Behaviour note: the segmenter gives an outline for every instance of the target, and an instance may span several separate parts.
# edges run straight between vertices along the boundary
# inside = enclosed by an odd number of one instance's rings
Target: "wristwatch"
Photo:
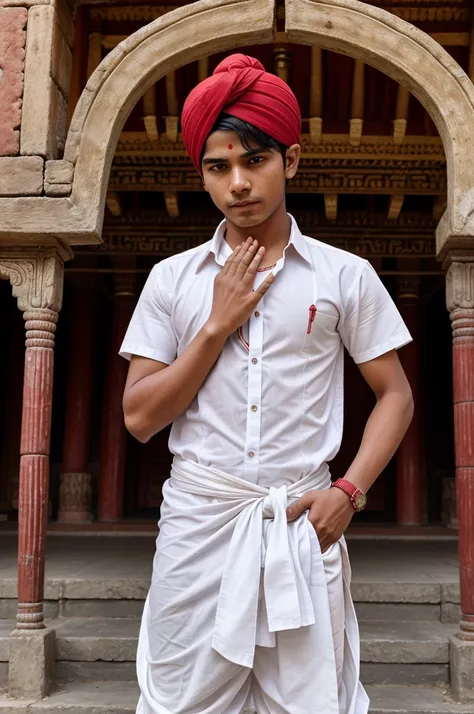
[[[355,511],[360,512],[366,507],[367,501],[367,496],[359,488],[349,481],[341,478],[333,482],[331,486],[342,490],[349,495],[351,503]]]

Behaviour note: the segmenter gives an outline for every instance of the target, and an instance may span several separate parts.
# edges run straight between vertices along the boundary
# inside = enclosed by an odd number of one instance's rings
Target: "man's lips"
[[[237,208],[246,207],[252,205],[254,205],[258,202],[256,201],[243,201],[245,202],[240,202],[232,204],[231,203],[231,208]]]

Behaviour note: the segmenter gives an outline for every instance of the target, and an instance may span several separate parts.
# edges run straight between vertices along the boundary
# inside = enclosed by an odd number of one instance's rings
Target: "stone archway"
[[[100,237],[106,189],[111,162],[121,127],[138,98],[159,78],[182,65],[214,52],[233,49],[244,44],[272,42],[274,35],[274,4],[268,0],[202,0],[167,14],[127,38],[104,60],[90,79],[78,103],[68,135],[64,160],[73,171],[70,207],[80,216],[84,231],[89,234],[92,242]],[[448,173],[448,205],[437,231],[437,253],[441,254],[464,245],[463,237],[474,235],[474,188],[470,186],[470,172],[474,162],[474,143],[471,129],[474,125],[474,87],[461,68],[437,42],[407,22],[379,8],[354,0],[286,0],[286,31],[289,40],[297,43],[314,44],[361,59],[408,87],[427,109],[436,124],[445,148]],[[240,22],[245,11],[245,28]]]

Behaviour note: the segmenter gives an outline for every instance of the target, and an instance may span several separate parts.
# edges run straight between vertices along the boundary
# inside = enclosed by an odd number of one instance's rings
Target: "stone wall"
[[[45,161],[58,159],[62,156],[66,134],[67,103],[72,62],[72,48],[74,36],[74,23],[65,0],[0,0],[0,197],[15,196],[43,196],[43,185]]]

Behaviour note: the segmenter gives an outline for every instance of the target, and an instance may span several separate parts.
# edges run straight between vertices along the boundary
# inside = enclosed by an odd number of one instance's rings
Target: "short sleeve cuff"
[[[174,360],[174,356],[171,357],[170,355],[163,351],[159,351],[152,348],[131,343],[124,342],[118,354],[125,359],[130,360],[132,355],[140,356],[170,365]]]
[[[352,355],[353,360],[357,365],[375,359],[388,352],[393,350],[397,350],[410,343],[413,339],[406,328],[381,344],[371,347],[370,349],[363,352]]]

